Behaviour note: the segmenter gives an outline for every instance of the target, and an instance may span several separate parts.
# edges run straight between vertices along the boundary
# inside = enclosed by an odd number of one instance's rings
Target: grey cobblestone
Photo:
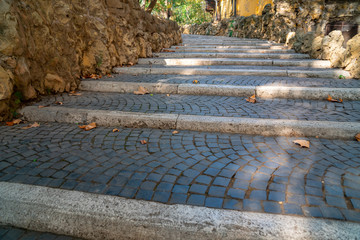
[[[50,233],[46,233],[33,231],[17,228],[9,226],[0,225],[0,239],[7,240],[66,240],[80,240],[80,238],[76,238],[67,236],[54,234]]]
[[[320,217],[360,221],[360,189],[355,184],[345,184],[344,179],[355,182],[359,179],[360,159],[358,155],[360,145],[354,141],[348,141],[317,139],[309,139],[312,146],[308,149],[302,149],[292,143],[293,138],[275,137],[244,136],[233,134],[224,134],[184,131],[174,134],[169,130],[143,129],[132,129],[120,128],[119,132],[112,132],[111,128],[99,127],[87,132],[80,129],[74,124],[41,123],[41,127],[25,130],[20,129],[23,125],[11,127],[0,126],[0,164],[4,167],[0,171],[0,181],[15,182],[104,194],[155,201],[171,204],[179,203],[221,208]],[[27,157],[21,154],[22,151],[33,151],[40,156],[34,163],[32,156]],[[139,140],[147,140],[148,144],[142,145]],[[335,155],[343,156],[341,159],[331,158]],[[264,167],[272,171],[263,171]]]

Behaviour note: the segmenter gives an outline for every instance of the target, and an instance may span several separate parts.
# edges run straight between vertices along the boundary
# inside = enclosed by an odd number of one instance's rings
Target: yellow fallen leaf
[[[252,103],[256,103],[256,98],[255,94],[250,97],[245,99],[246,101]]]
[[[172,132],[172,134],[178,134],[179,132],[175,130],[175,131]]]
[[[75,91],[72,91],[68,94],[71,96],[79,96],[82,94]]]
[[[111,131],[115,132],[119,132],[119,129],[116,129],[116,128]]]
[[[34,123],[22,128],[21,129],[25,130],[31,128],[39,127],[40,125],[40,124],[36,122]]]
[[[294,140],[293,143],[294,143],[301,146],[301,147],[305,148],[309,148],[310,146],[310,142],[306,140]]]
[[[360,133],[358,133],[355,137],[357,141],[359,141],[360,143]]]
[[[165,95],[168,97],[171,95],[169,94]]]
[[[12,126],[15,125],[20,124],[22,120],[20,119],[14,119],[14,120],[10,122],[6,122],[7,127],[8,126]]]
[[[137,91],[134,91],[134,94],[139,95],[149,94],[148,93],[150,92],[148,90],[141,86],[140,85]]]
[[[193,84],[198,84],[200,82],[197,80],[193,80]]]
[[[148,143],[146,142],[148,141],[144,140],[139,141],[142,143],[140,144],[144,144],[143,145]]]
[[[329,94],[327,100],[331,102],[337,102],[341,103],[344,101],[340,98],[339,100],[333,99]]]
[[[95,122],[93,122],[87,125],[78,126],[80,127],[78,128],[85,129],[83,130],[88,131],[97,127]]]
[[[54,103],[58,105],[63,105],[63,102],[57,101]]]

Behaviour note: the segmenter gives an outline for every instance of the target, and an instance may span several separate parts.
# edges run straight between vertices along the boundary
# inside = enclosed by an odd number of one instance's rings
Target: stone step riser
[[[139,59],[138,64],[144,64],[142,65],[151,64],[155,65],[178,66],[195,66],[218,65],[237,65],[260,66],[295,66],[300,67],[323,68],[331,68],[331,62],[324,60],[306,60],[302,61],[280,60],[254,59],[226,59],[222,58],[216,59],[217,58],[211,59],[207,59],[191,58],[183,59],[169,58],[165,59],[143,58],[144,59]]]
[[[174,51],[178,53],[204,52],[208,52],[212,53],[216,52],[217,53],[279,53],[284,54],[291,53],[295,53],[295,51],[293,50],[281,49],[279,50],[267,49],[227,49],[209,48],[194,48],[190,49],[166,49],[164,50],[170,51]]]
[[[281,54],[271,53],[273,54],[265,53],[212,53],[181,53],[173,52],[167,53],[163,52],[161,53],[153,53],[153,57],[168,58],[250,58],[271,59],[309,59],[309,55],[305,54],[290,53],[288,54]]]
[[[134,67],[118,67],[113,69],[113,73],[126,74],[163,74],[186,75],[237,75],[260,76],[270,76],[289,77],[312,78],[333,78],[337,79],[341,75],[347,78],[351,76],[347,71],[336,69],[330,69],[327,71],[320,71],[314,70],[310,71],[304,70],[265,70],[243,69],[207,69],[185,68],[164,68]]]
[[[182,130],[231,133],[252,135],[273,136],[306,137],[315,137],[333,139],[354,139],[354,137],[360,130],[360,123],[348,122],[312,121],[287,120],[267,119],[205,116],[173,114],[159,114],[137,113],[116,111],[94,110],[77,109],[62,107],[55,107],[39,108],[35,106],[24,107],[20,112],[26,121],[40,121],[53,122],[76,123],[86,123],[95,122],[100,126],[114,127],[119,126],[124,127],[139,128],[173,129]]]
[[[360,100],[360,89],[354,88],[315,88],[293,87],[271,86],[245,86],[223,85],[191,84],[174,84],[152,83],[117,82],[103,81],[81,81],[80,90],[86,91],[103,92],[132,93],[137,90],[139,86],[146,88],[150,93],[159,94],[169,94],[192,95],[224,96],[248,97],[254,94],[259,98],[270,99],[276,98],[293,99],[320,100],[326,100],[329,95],[334,99],[353,100],[351,101]]]
[[[238,239],[240,235],[244,239],[264,239],[264,236],[275,236],[275,233],[281,233],[281,239],[355,239],[360,233],[360,224],[342,221],[327,220],[238,211],[191,206],[179,204],[169,205],[155,202],[127,199],[115,196],[87,193],[78,191],[58,189],[47,187],[5,182],[0,182],[0,199],[2,206],[0,210],[2,224],[39,231],[70,235],[77,238],[106,240],[115,239],[190,239],[202,240],[209,239]]]

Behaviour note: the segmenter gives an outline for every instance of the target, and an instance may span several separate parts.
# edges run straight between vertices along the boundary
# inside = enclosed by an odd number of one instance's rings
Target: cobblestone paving
[[[114,74],[112,78],[104,77],[100,81],[137,82],[158,83],[172,83],[176,84],[187,83],[192,84],[193,80],[198,80],[202,84],[234,85],[253,86],[260,86],[264,85],[269,86],[283,86],[306,87],[324,87],[347,88],[360,88],[360,81],[355,79],[340,79],[302,78],[280,77],[256,76],[230,76],[226,75],[208,76],[194,75],[190,76],[172,75],[142,75],[120,74]],[[85,80],[91,80],[90,78]]]
[[[355,141],[348,141],[317,139],[310,139],[311,145],[309,149],[303,149],[292,143],[293,138],[279,137],[243,136],[236,134],[225,134],[183,131],[173,135],[171,130],[143,129],[122,129],[118,132],[112,132],[112,128],[99,127],[87,132],[80,129],[74,124],[51,124],[41,123],[41,127],[22,130],[22,125],[12,127],[0,126],[0,181],[14,182],[119,196],[129,198],[148,200],[169,204],[185,204],[228,209],[327,218],[360,222],[360,144]],[[142,145],[139,140],[147,140],[148,144]]]
[[[246,102],[244,97],[203,96],[183,95],[172,95],[168,97],[164,94],[146,95],[142,96],[131,94],[88,92],[82,92],[82,96],[69,96],[68,94],[46,97],[36,105],[53,105],[57,101],[63,102],[65,107],[88,109],[125,111],[130,112],[159,113],[169,113],[193,115],[204,115],[217,116],[240,117],[280,119],[315,120],[340,121],[342,122],[355,121],[360,121],[360,101],[346,101],[343,103],[337,103],[326,101],[298,100],[286,99],[271,99],[269,100],[259,99],[256,104]]]
[[[49,233],[45,233],[27,230],[6,226],[4,226],[0,225],[0,239],[5,240],[80,240],[79,238],[75,238],[71,237],[58,235]]]

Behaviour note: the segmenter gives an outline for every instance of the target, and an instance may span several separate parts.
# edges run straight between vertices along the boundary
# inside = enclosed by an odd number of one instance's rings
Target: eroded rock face
[[[24,100],[36,98],[40,94],[51,92],[60,92],[74,90],[79,84],[79,77],[95,73],[102,74],[111,72],[112,67],[137,63],[138,57],[150,57],[153,52],[157,52],[164,48],[181,42],[181,35],[178,25],[171,21],[159,19],[145,12],[141,9],[137,0],[96,0],[82,1],[60,0],[1,0],[0,5],[0,66],[4,69],[11,72],[14,76],[9,80],[16,90],[21,92]]]
[[[347,44],[346,53],[344,61],[344,66],[346,66],[346,70],[350,71],[352,73],[352,77],[360,79],[360,33],[354,37],[350,40],[349,40]]]
[[[330,60],[332,64],[333,67],[341,67],[346,53],[346,49],[342,47],[344,42],[344,38],[341,31],[332,31],[329,35],[324,37],[322,41],[322,56],[321,54],[322,59]]]

